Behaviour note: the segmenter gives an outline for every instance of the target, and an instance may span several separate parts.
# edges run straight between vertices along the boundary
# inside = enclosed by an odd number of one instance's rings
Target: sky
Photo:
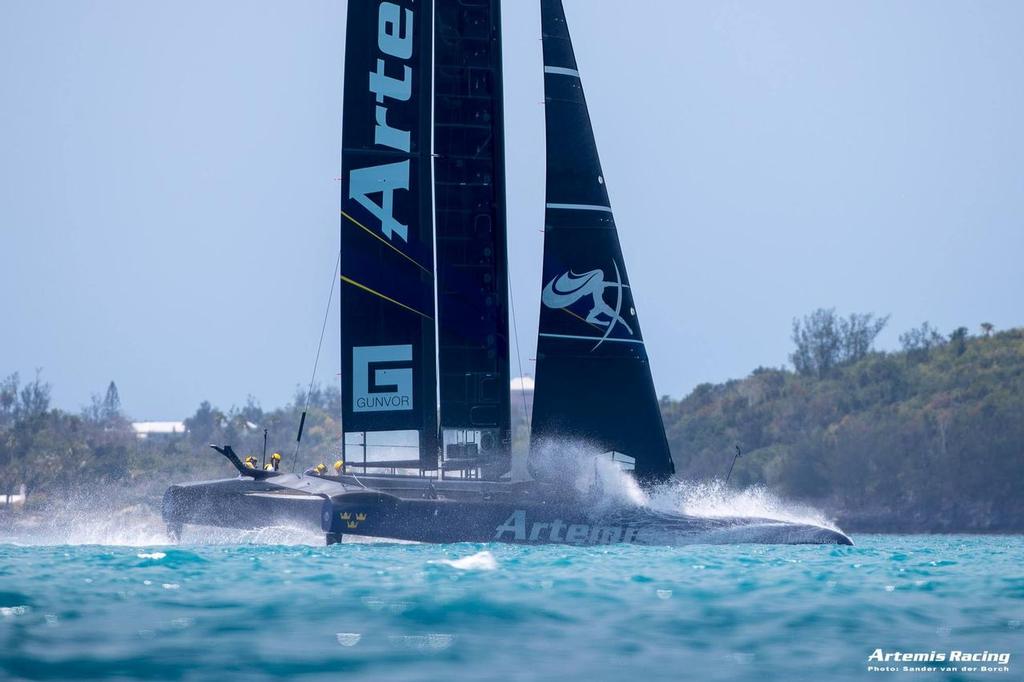
[[[1024,325],[1024,4],[1015,0],[866,0],[856,3],[735,0],[564,0],[658,393],[683,397],[698,384],[742,377],[756,367],[786,364],[793,318],[821,308],[892,315],[878,347],[895,350],[900,333],[927,320],[944,332],[988,321],[1000,328]],[[227,409],[253,396],[266,407],[284,405],[310,378],[337,252],[345,3],[339,0],[268,1],[0,0],[0,373],[31,378],[40,367],[58,406],[75,411],[116,380],[126,413],[137,419],[184,419],[203,399]],[[511,0],[503,6],[510,264],[523,372],[532,373],[540,291],[544,195],[543,91],[538,1]],[[328,326],[317,381],[337,382],[339,345],[336,308]]]

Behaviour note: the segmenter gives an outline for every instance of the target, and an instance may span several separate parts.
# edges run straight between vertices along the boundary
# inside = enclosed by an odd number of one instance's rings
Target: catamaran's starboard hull
[[[337,539],[347,534],[434,543],[475,542],[501,542],[523,544],[599,545],[625,543],[643,545],[725,544],[750,543],[779,544],[853,544],[842,532],[818,526],[752,518],[711,518],[659,513],[640,507],[621,508],[603,512],[585,512],[578,505],[553,502],[511,503],[503,501],[409,500],[374,491],[341,494],[324,502],[321,517],[322,527],[329,538]]]

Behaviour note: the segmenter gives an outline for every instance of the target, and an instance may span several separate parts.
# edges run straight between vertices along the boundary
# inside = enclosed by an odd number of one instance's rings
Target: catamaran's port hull
[[[291,526],[315,531],[319,530],[318,520],[324,497],[295,491],[268,483],[241,477],[240,478],[171,486],[163,496],[162,513],[164,522],[174,535],[184,525],[212,526],[247,530],[271,526]]]
[[[361,491],[336,496],[324,502],[321,516],[322,528],[329,538],[337,539],[346,534],[435,543],[474,542],[501,542],[523,544],[556,544],[589,545],[626,543],[648,545],[718,544],[754,543],[777,544],[852,544],[849,538],[838,531],[818,526],[748,518],[718,519],[659,513],[638,507],[602,512],[583,513],[578,505],[553,502],[511,503],[503,501],[471,501],[403,499],[376,491]]]

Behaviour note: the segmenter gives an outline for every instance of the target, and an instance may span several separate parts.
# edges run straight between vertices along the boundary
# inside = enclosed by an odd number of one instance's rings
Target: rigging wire
[[[524,377],[520,349],[519,340],[511,278],[511,268],[506,267],[511,316],[512,316],[513,329],[520,382],[520,392],[522,400],[523,414],[528,428],[532,428],[527,407],[526,394],[522,382]]]
[[[339,251],[332,277],[331,286],[318,345],[312,375],[306,395],[305,402],[292,460],[292,471],[294,471],[301,442],[301,438],[313,386],[316,378],[321,351],[333,299],[333,294],[339,278],[339,274],[341,255],[340,249]]]

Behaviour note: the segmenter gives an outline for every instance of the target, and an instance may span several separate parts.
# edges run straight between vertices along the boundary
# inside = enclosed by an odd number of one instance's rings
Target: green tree
[[[853,313],[846,318],[839,317],[833,308],[816,310],[802,319],[793,319],[792,337],[795,347],[790,359],[798,373],[811,376],[824,377],[837,367],[857,361],[865,357],[871,350],[875,340],[887,324],[889,316],[879,318],[870,313],[864,314]]]
[[[49,410],[51,397],[51,386],[41,380],[41,370],[37,370],[35,379],[21,388],[19,396],[20,400],[15,407],[15,417],[19,419],[29,419],[43,415]]]
[[[208,444],[214,440],[214,436],[220,431],[226,420],[222,412],[216,409],[207,401],[203,401],[193,416],[185,420],[185,427],[193,444],[200,445]]]
[[[955,329],[949,336],[951,344],[957,357],[964,354],[969,333],[966,327],[961,326]]]
[[[118,390],[114,381],[110,381],[102,405],[102,416],[105,421],[112,421],[121,417],[121,403]]]
[[[901,347],[906,354],[909,360],[918,361],[926,360],[933,349],[943,345],[947,341],[941,334],[926,321],[918,328],[912,329],[899,336]]]
[[[20,381],[18,373],[12,373],[5,378],[0,384],[0,429],[8,426],[13,422],[18,402],[19,387]]]

